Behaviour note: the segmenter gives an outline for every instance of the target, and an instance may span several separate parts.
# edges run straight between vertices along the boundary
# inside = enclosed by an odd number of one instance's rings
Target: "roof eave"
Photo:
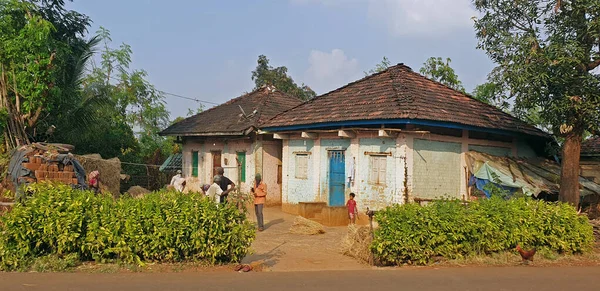
[[[234,131],[212,132],[178,132],[168,133],[160,132],[159,135],[164,136],[171,136],[194,137],[200,137],[223,136],[246,136],[258,130],[255,126],[249,126],[249,127],[240,131]]]
[[[460,129],[474,130],[505,135],[524,135],[535,136],[540,138],[551,139],[550,135],[541,131],[535,134],[518,131],[510,131],[499,129],[480,127],[450,122],[416,119],[374,119],[372,120],[355,120],[332,122],[306,124],[302,124],[282,126],[266,126],[260,129],[266,132],[273,132],[317,129],[321,128],[343,126],[362,126],[369,125],[392,124],[411,124],[425,126],[436,126]]]

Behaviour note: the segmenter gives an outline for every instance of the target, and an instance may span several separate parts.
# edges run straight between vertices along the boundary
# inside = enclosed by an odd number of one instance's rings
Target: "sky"
[[[214,0],[101,0],[75,0],[66,7],[89,16],[94,21],[89,33],[95,33],[100,26],[110,30],[114,48],[123,43],[129,44],[133,51],[132,68],[146,70],[150,81],[158,90],[210,102],[203,105],[206,109],[251,91],[255,87],[250,75],[260,54],[268,56],[271,66],[286,66],[290,75],[298,84],[305,83],[320,95],[363,77],[365,71],[370,70],[386,56],[393,64],[403,63],[418,71],[428,57],[452,58],[452,66],[468,91],[486,80],[488,74],[494,66],[482,50],[478,50],[472,19],[477,14],[469,0]],[[200,103],[166,94],[166,102],[172,118],[187,115],[189,109],[196,110]]]

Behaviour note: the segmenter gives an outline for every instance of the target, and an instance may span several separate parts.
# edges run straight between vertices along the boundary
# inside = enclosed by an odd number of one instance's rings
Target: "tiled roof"
[[[180,153],[177,153],[170,155],[164,163],[159,167],[159,171],[164,172],[173,172],[178,170],[182,170],[182,159],[183,155]]]
[[[278,115],[272,119],[262,124],[262,128],[272,128],[338,122],[373,120],[402,119],[412,119],[447,122],[481,128],[487,128],[545,137],[549,136],[542,131],[492,106],[479,101],[470,96],[427,78],[415,72],[409,67],[402,64],[398,64],[378,73],[371,75],[313,99],[305,103]]]
[[[581,155],[584,156],[589,156],[600,155],[600,137],[594,137],[596,138],[591,138],[584,141],[581,146]]]
[[[270,86],[266,86],[231,100],[225,103],[207,110],[176,123],[161,132],[160,135],[202,136],[219,135],[243,135],[246,130],[252,127],[257,127],[261,123],[288,109],[292,108],[302,103],[302,101],[290,95],[284,93]],[[241,106],[247,117],[242,116]]]

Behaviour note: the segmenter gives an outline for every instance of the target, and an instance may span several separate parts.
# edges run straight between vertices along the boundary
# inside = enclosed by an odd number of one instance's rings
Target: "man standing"
[[[224,170],[221,166],[217,168],[217,174],[222,177],[221,178],[219,184],[223,192],[220,197],[220,203],[226,203],[227,201],[228,194],[235,189],[235,184],[228,178],[224,176]],[[228,189],[229,184],[232,187]]]
[[[185,178],[182,177],[182,172],[181,170],[177,170],[177,174],[176,175],[172,177],[172,179],[170,183],[170,186],[172,186],[179,192],[183,192],[185,185]]]
[[[254,187],[251,188],[251,191],[254,195],[255,199],[254,200],[255,212],[257,220],[259,232],[264,230],[264,224],[263,211],[264,205],[266,201],[267,189],[267,185],[263,182],[260,174],[255,174],[255,180]]]

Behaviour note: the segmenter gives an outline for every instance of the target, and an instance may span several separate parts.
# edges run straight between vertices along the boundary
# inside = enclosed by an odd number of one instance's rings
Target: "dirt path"
[[[351,258],[345,256],[340,253],[340,243],[346,232],[346,227],[325,227],[326,234],[314,235],[289,234],[290,227],[293,223],[295,216],[284,213],[279,208],[271,207],[264,210],[265,222],[265,231],[257,233],[257,237],[252,246],[253,253],[244,259],[243,263],[262,262],[265,267],[264,271],[299,271],[322,270],[350,270],[371,269],[371,266],[364,265]],[[254,221],[254,214],[251,210],[250,217]]]
[[[400,268],[388,271],[384,270],[297,272],[269,273],[238,273],[234,272],[224,273],[169,273],[151,274],[143,273],[121,274],[41,273],[0,273],[0,290],[84,290],[88,291],[103,290],[248,290],[274,291],[283,290],[289,291],[300,290],[304,291],[331,290],[443,290],[447,291],[466,290],[597,290],[597,278],[600,273],[600,267],[557,267],[547,268],[525,267],[490,267],[486,268]]]

